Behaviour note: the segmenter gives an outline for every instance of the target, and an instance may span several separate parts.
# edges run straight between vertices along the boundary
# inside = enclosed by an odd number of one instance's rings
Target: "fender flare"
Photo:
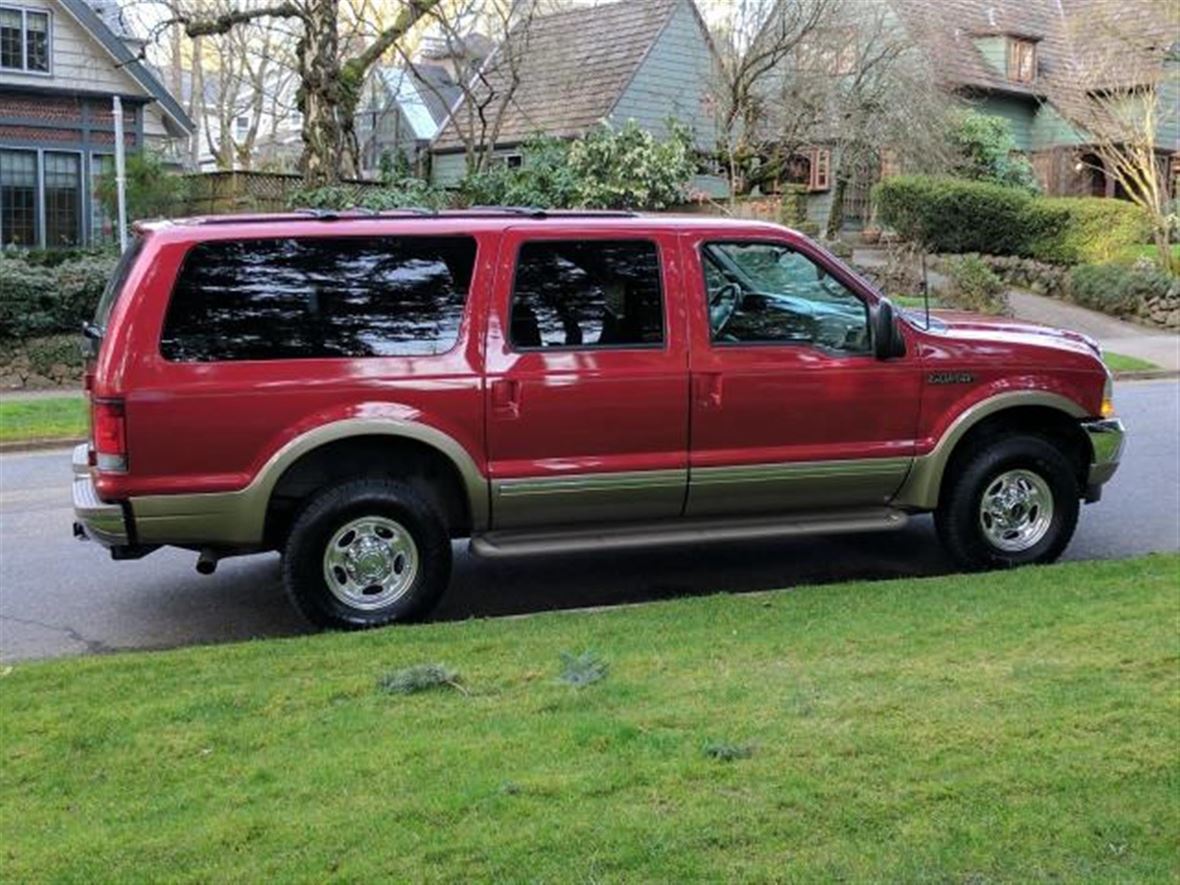
[[[937,508],[945,471],[957,446],[971,430],[984,420],[1009,409],[1025,407],[1039,407],[1053,409],[1070,418],[1079,419],[1087,417],[1086,411],[1076,402],[1063,395],[1046,391],[1009,391],[991,396],[973,404],[958,415],[945,431],[929,454],[917,457],[906,479],[893,502],[895,506],[924,510],[933,510]]]

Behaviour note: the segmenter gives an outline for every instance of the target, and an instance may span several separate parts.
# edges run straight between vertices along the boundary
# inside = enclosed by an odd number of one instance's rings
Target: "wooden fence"
[[[186,175],[188,194],[187,215],[214,215],[241,212],[274,212],[288,209],[293,196],[303,188],[303,178],[296,174],[244,171],[221,171]],[[351,181],[343,186],[354,189],[357,195],[366,188],[381,187],[377,181]]]

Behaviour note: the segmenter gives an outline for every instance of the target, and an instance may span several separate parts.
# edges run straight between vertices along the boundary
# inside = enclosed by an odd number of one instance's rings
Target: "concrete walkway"
[[[1180,372],[1180,335],[1128,322],[1054,298],[1043,296],[1018,288],[1011,288],[1006,292],[1016,318],[1033,323],[1080,332],[1094,338],[1107,351],[1150,361],[1166,371]],[[854,262],[868,268],[883,266],[886,260],[881,250],[856,250]],[[934,294],[948,283],[945,275],[929,271],[930,288]]]

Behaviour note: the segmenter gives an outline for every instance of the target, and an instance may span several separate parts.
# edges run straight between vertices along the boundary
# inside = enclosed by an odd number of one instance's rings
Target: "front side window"
[[[1036,79],[1036,43],[1032,41],[1018,38],[1010,38],[1008,46],[1009,58],[1009,78],[1014,81],[1022,83],[1033,83]]]
[[[525,243],[519,253],[511,311],[511,343],[515,349],[566,348],[628,348],[661,346],[664,340],[663,301],[659,252],[655,244],[647,241],[548,240]]]
[[[707,244],[702,251],[712,340],[716,345],[770,344],[808,345],[843,354],[867,354],[871,352],[868,306],[812,259],[784,245],[763,242]]]
[[[81,156],[76,154],[52,153],[46,152],[44,156],[44,200],[46,243],[47,247],[74,246],[81,242]]]
[[[194,247],[186,258],[172,296],[161,341],[161,351],[165,359],[190,362],[437,355],[450,350],[457,341],[475,263],[476,242],[469,237],[384,237],[376,238],[300,238],[209,242]]]
[[[0,69],[19,70],[44,73],[50,70],[49,56],[50,22],[48,13],[42,11],[26,10],[16,7],[0,6]]]
[[[116,242],[117,236],[116,221],[98,194],[103,179],[112,177],[115,173],[115,161],[113,156],[108,154],[95,154],[91,156],[90,173],[90,214],[91,240],[93,244],[98,245]]]
[[[0,246],[35,246],[39,243],[37,220],[37,153],[30,151],[0,151]]]

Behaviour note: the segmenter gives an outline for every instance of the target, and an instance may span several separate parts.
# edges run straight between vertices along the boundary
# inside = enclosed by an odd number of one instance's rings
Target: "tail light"
[[[120,399],[96,399],[92,406],[92,424],[95,464],[99,470],[124,473],[127,469],[126,434],[124,402]]]

